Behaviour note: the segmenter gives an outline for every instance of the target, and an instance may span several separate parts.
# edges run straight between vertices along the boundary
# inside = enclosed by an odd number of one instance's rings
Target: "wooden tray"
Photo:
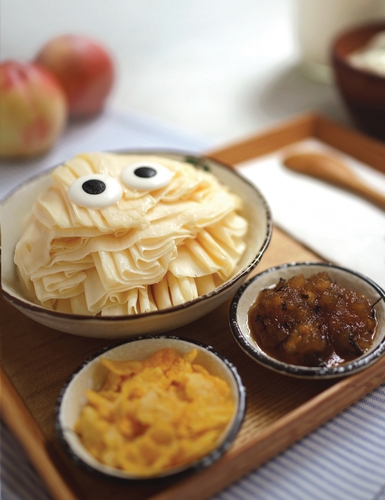
[[[228,324],[228,303],[194,323],[174,331],[173,334],[196,339],[212,346],[227,357],[237,367],[247,391],[247,409],[244,423],[233,445],[222,459],[206,470],[183,479],[164,480],[145,484],[117,484],[97,477],[75,466],[63,451],[55,434],[53,417],[55,402],[61,387],[73,370],[92,354],[112,341],[88,339],[61,333],[42,326],[25,317],[2,299],[0,305],[1,347],[1,392],[0,401],[4,420],[21,442],[27,454],[46,483],[53,497],[59,500],[79,499],[103,499],[118,500],[127,498],[160,500],[185,499],[198,500],[211,496],[280,452],[355,401],[385,381],[385,357],[359,374],[336,382],[302,381],[276,374],[256,364],[235,345]],[[385,173],[385,145],[316,115],[306,115],[265,133],[208,154],[231,165],[275,151],[285,146],[307,138],[315,138],[352,156]],[[319,257],[275,226],[271,243],[256,272],[285,262],[309,260],[320,261]]]

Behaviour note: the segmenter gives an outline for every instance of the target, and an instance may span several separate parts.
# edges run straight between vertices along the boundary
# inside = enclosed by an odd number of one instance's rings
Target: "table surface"
[[[300,72],[300,55],[296,38],[296,6],[294,0],[195,0],[191,2],[172,0],[154,1],[106,0],[68,0],[64,2],[2,0],[0,7],[0,43],[1,59],[30,60],[46,40],[64,32],[87,34],[103,42],[114,54],[117,70],[117,79],[109,104],[109,108],[146,117],[161,128],[170,126],[187,135],[198,148],[216,147],[248,136],[306,111],[314,110],[344,124],[352,125],[334,85],[319,83],[308,79]],[[217,497],[222,500],[255,498],[262,499],[349,498],[367,500],[385,498],[385,491],[381,484],[385,471],[385,425],[379,416],[385,405],[385,387],[382,386],[328,424]],[[2,432],[2,454],[18,465],[18,471],[8,470],[8,462],[3,464],[4,499],[50,498],[17,444],[7,432]]]

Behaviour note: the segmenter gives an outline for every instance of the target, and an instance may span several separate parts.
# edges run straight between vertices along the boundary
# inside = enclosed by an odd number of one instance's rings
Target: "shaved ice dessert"
[[[32,302],[53,310],[72,314],[113,316],[140,314],[176,306],[208,293],[233,276],[245,248],[245,238],[248,228],[247,220],[240,215],[242,200],[206,169],[194,166],[189,162],[153,155],[100,153],[96,152],[78,155],[52,171],[52,186],[40,194],[25,223],[24,233],[15,248],[15,262],[23,292]]]

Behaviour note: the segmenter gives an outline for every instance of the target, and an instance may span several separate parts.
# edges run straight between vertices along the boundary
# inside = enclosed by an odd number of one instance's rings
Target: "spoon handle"
[[[347,166],[337,159],[318,153],[300,153],[286,157],[283,162],[285,166],[291,170],[316,178],[343,188],[363,197],[367,200],[373,203],[379,207],[385,210],[385,196],[367,185]]]

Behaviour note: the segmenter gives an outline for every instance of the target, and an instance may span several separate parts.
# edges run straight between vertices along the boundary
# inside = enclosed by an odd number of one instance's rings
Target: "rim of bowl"
[[[243,267],[232,277],[207,294],[199,296],[194,299],[181,304],[164,309],[131,315],[117,316],[108,315],[104,316],[96,316],[67,313],[51,310],[27,300],[23,300],[15,296],[8,292],[1,286],[1,290],[3,295],[9,302],[25,309],[55,317],[80,320],[85,321],[99,321],[106,322],[115,321],[113,322],[127,321],[128,318],[133,321],[138,321],[144,317],[163,315],[176,312],[193,306],[201,301],[218,295],[223,291],[231,287],[238,281],[249,274],[258,264],[267,248],[270,242],[272,234],[272,215],[270,207],[266,199],[257,186],[256,186],[232,167],[207,155],[201,155],[181,150],[153,149],[118,149],[114,150],[101,151],[105,153],[122,154],[134,154],[143,155],[147,154],[168,156],[180,158],[190,158],[196,160],[198,164],[206,161],[211,162],[229,171],[251,187],[255,192],[261,203],[266,215],[266,227],[263,241],[257,253],[249,263]],[[31,177],[11,190],[4,199],[0,201],[0,205],[7,201],[18,191],[23,188],[29,183],[47,175],[64,162],[51,167],[43,172]],[[192,163],[191,164],[196,167],[196,164]]]
[[[368,353],[361,356],[347,363],[334,367],[309,367],[301,365],[294,365],[283,362],[271,357],[263,351],[261,347],[256,348],[247,341],[237,319],[237,312],[239,303],[245,290],[262,276],[280,271],[297,267],[322,267],[326,269],[335,269],[352,275],[359,279],[364,281],[378,293],[380,302],[381,300],[385,302],[385,291],[376,283],[370,278],[354,270],[328,262],[314,262],[306,261],[304,262],[292,262],[269,268],[254,276],[240,287],[231,302],[229,314],[230,327],[233,335],[238,344],[252,359],[265,367],[282,374],[300,378],[316,379],[336,378],[350,375],[368,367],[385,354],[385,335],[377,347]]]
[[[334,39],[332,46],[332,58],[338,63],[346,68],[348,68],[355,72],[365,75],[379,81],[383,81],[385,77],[366,69],[357,67],[349,63],[347,56],[351,53],[364,47],[370,40],[374,36],[385,29],[385,22],[381,21],[376,23],[371,22],[361,25],[356,26],[348,30],[343,32]],[[357,34],[363,33],[364,32],[368,32],[368,38],[365,43],[354,48],[345,53],[342,50],[340,46],[348,38]]]
[[[54,410],[54,425],[56,433],[61,444],[75,464],[79,465],[88,471],[100,477],[119,482],[155,481],[164,479],[171,476],[188,474],[208,467],[220,458],[229,448],[239,431],[244,419],[246,408],[246,391],[236,367],[227,358],[212,347],[194,339],[177,336],[159,334],[161,335],[141,336],[133,337],[123,342],[113,344],[101,349],[89,357],[74,370],[62,387],[57,398]],[[141,476],[131,475],[127,472],[121,471],[124,475],[115,475],[96,468],[86,462],[72,449],[65,436],[65,432],[61,424],[61,410],[64,397],[71,383],[83,369],[102,355],[109,351],[134,342],[149,341],[155,340],[171,340],[191,344],[211,353],[221,363],[225,365],[233,379],[235,384],[237,399],[237,404],[231,425],[219,445],[206,455],[187,464],[171,468],[152,476]],[[111,467],[111,471],[118,470]]]

